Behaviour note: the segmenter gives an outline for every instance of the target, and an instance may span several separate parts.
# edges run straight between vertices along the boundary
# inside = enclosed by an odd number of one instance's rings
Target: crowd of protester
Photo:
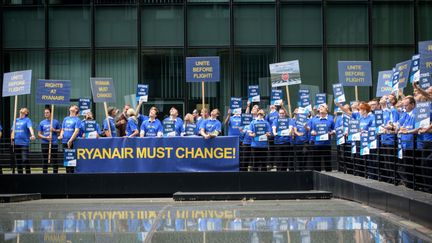
[[[374,114],[376,110],[382,110],[383,124],[377,128],[378,140],[381,157],[368,160],[368,178],[377,179],[376,167],[373,163],[387,162],[382,166],[384,178],[390,178],[392,171],[390,164],[394,161],[397,145],[397,135],[400,134],[402,147],[404,151],[404,159],[398,162],[397,173],[398,183],[406,185],[405,181],[412,181],[412,168],[406,165],[412,165],[414,157],[420,157],[418,173],[422,175],[421,183],[429,185],[431,181],[429,160],[432,144],[432,125],[424,128],[415,128],[416,102],[432,101],[432,87],[424,90],[414,84],[414,94],[407,96],[400,94],[392,94],[368,101],[355,101],[348,104],[335,103],[336,108],[334,114],[330,114],[327,104],[321,104],[304,113],[304,108],[295,108],[292,118],[282,102],[280,106],[270,105],[268,112],[257,104],[247,102],[246,110],[228,110],[223,122],[227,135],[239,137],[241,151],[243,155],[240,168],[245,171],[289,170],[306,169],[332,171],[332,141],[335,136],[337,127],[344,127],[345,146],[337,146],[346,154],[352,153],[351,138],[348,133],[348,120],[359,120],[360,132],[366,132],[371,127],[376,127]],[[51,111],[48,107],[44,111],[44,119],[37,127],[37,136],[40,140],[43,157],[43,174],[48,172],[48,147],[57,152],[59,140],[64,148],[72,148],[76,138],[120,137],[128,138],[139,137],[201,136],[205,139],[210,139],[222,134],[222,123],[218,120],[221,112],[215,108],[211,112],[206,108],[186,114],[182,120],[176,107],[171,108],[168,115],[162,121],[158,119],[158,107],[151,107],[146,115],[141,114],[141,101],[135,110],[129,105],[125,105],[121,113],[114,107],[108,107],[108,118],[103,120],[102,127],[95,121],[92,112],[87,112],[81,121],[77,105],[69,106],[69,116],[65,117],[61,123],[55,119],[51,120]],[[28,158],[30,141],[36,139],[28,108],[21,108],[11,136],[18,173],[30,173]],[[344,156],[344,163],[355,173],[355,162],[348,156]],[[53,172],[58,173],[58,164],[53,163]],[[74,173],[74,167],[66,167],[67,173]],[[53,153],[52,161],[58,161],[57,154]],[[372,148],[371,155],[379,148]],[[3,132],[0,125],[0,138]]]

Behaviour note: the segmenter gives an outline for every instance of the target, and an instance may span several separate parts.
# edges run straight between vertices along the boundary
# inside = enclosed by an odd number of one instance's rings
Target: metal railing
[[[414,148],[403,151],[403,159],[399,159],[397,143],[391,146],[378,143],[377,149],[371,149],[369,155],[360,155],[359,151],[360,145],[357,141],[357,150],[355,154],[351,152],[352,147],[351,142],[337,147],[334,143],[330,146],[320,146],[307,143],[301,144],[289,144],[275,145],[271,140],[268,148],[254,148],[249,145],[240,145],[239,169],[243,172],[252,171],[300,171],[305,170],[328,171],[336,170],[346,173],[397,185],[401,184],[413,189],[430,192],[432,188],[432,142],[427,144],[424,148],[418,150],[416,146],[417,140],[414,135]],[[22,167],[18,164],[20,151],[14,151],[8,139],[1,139],[0,144],[0,166],[2,174],[25,173],[27,168],[32,173],[55,173],[58,167],[58,173],[66,173],[63,164],[63,149],[61,144],[52,150],[51,163],[47,163],[47,156],[42,153],[40,140],[32,141],[28,153],[28,163]]]

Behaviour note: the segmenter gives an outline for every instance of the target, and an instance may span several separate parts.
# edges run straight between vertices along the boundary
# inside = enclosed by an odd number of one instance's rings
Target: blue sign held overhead
[[[46,104],[65,105],[69,105],[70,103],[71,82],[68,80],[38,80],[38,83],[36,93],[36,104]]]
[[[231,97],[230,101],[230,105],[231,113],[235,114],[243,112],[242,111],[242,99],[240,98],[235,97]]]
[[[372,86],[371,67],[371,61],[338,61],[338,70],[339,82],[344,86]]]
[[[419,54],[421,55],[425,54],[426,55],[432,55],[432,40],[428,40],[430,41],[425,41],[419,42]]]
[[[77,166],[76,173],[125,173],[130,172],[134,173],[145,172],[234,172],[239,170],[239,137],[217,137],[213,139],[206,139],[196,136],[190,136],[188,137],[154,138],[100,138],[97,143],[89,139],[77,139],[74,144],[76,151]]]
[[[333,91],[335,102],[340,103],[342,103],[346,101],[346,100],[343,87],[342,84],[338,83],[337,84],[333,84]]]
[[[116,99],[115,92],[115,90],[112,78],[90,78],[91,88],[93,96],[93,101],[96,103],[110,102],[115,103]]]
[[[432,55],[421,55],[420,58],[420,79],[419,84],[422,89],[425,89],[431,86],[432,84]]]
[[[142,101],[143,102],[147,102],[148,100],[148,85],[142,84],[138,84],[137,86],[136,101],[138,102]]]
[[[315,97],[315,104],[316,104],[315,108],[318,109],[319,105],[322,104],[326,104],[327,102],[326,97],[326,93],[317,93]]]
[[[392,73],[393,71],[392,78],[392,93],[397,94],[398,94],[399,88],[399,71],[395,68],[393,68]]]
[[[250,85],[252,86],[248,86],[248,101],[251,102],[260,102],[260,98],[259,87],[258,85]]]
[[[271,105],[281,106],[279,105],[281,105],[283,101],[282,96],[282,90],[274,89],[272,89],[271,94]]]
[[[4,73],[3,80],[3,85],[2,96],[5,97],[20,95],[30,94],[31,92],[31,84],[32,70],[26,70],[24,71],[18,71],[6,73]]]
[[[186,57],[186,82],[220,82],[220,58],[217,56],[210,56],[208,57]]]
[[[398,83],[398,88],[401,89],[406,87],[408,82],[411,68],[411,60],[409,60],[396,64],[396,70],[399,72],[398,77],[399,78]]]
[[[80,115],[84,115],[88,112],[91,111],[91,100],[87,98],[80,98],[79,101],[79,111]]]
[[[382,96],[391,94],[392,90],[393,82],[392,78],[393,76],[393,71],[391,70],[387,70],[385,71],[380,71],[378,74],[378,81],[376,95],[378,97],[382,97]]]
[[[412,56],[411,63],[410,79],[410,83],[412,83],[420,80],[420,67],[419,69],[420,63],[420,54]]]

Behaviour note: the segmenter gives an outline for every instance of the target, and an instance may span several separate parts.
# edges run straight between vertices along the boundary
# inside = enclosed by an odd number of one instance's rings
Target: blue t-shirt
[[[63,132],[63,136],[62,143],[67,143],[68,141],[72,136],[75,130],[76,129],[80,129],[81,125],[81,121],[80,120],[77,116],[73,117],[69,116],[65,118],[64,119],[62,125]]]
[[[368,131],[369,127],[374,127],[374,119],[375,121],[374,115],[370,113],[366,117],[362,116],[360,118],[360,126],[359,126],[361,131]]]
[[[109,117],[109,121],[111,132],[111,137],[115,137],[117,136],[116,132],[116,128],[115,124],[114,119],[113,117]],[[109,131],[109,130],[106,119],[104,119],[103,122],[103,130],[105,131]]]
[[[138,130],[138,121],[134,119],[131,117],[129,117],[127,121],[126,130],[126,136],[130,136],[130,135],[135,132],[134,131]]]
[[[295,120],[294,118],[295,127],[297,128],[297,132],[301,133],[304,135],[300,136],[295,135],[295,139],[294,140],[295,144],[303,144],[307,142],[308,142],[309,136],[308,137],[308,132],[304,126],[296,122],[297,121],[297,117]],[[306,120],[306,125],[309,121],[310,120]]]
[[[388,122],[396,123],[399,119],[399,112],[394,108],[390,109],[384,109],[383,112],[383,121],[384,125],[388,125],[390,123]],[[381,137],[381,143],[385,145],[392,146],[394,145],[395,139],[395,134],[382,134]]]
[[[189,124],[184,123],[182,132],[183,136],[197,136],[199,133],[197,124],[193,123],[187,123]]]
[[[273,121],[279,117],[279,114],[277,110],[276,110],[272,112],[271,112],[267,115],[266,115],[265,119],[268,123],[269,121],[269,124],[273,124]]]
[[[137,115],[138,127],[141,127],[142,123],[149,119],[149,117],[141,114],[139,114]]]
[[[81,122],[81,128],[80,126],[81,134],[81,138],[83,134],[85,138],[96,138],[96,134],[101,134],[101,132],[99,124],[94,120],[85,120]]]
[[[405,114],[400,120],[400,121],[403,120],[403,122],[399,122],[400,126],[406,128],[407,130],[411,130],[414,129],[415,123],[415,110],[412,111],[408,113],[407,111]],[[402,148],[405,149],[413,149],[413,138],[414,140],[413,134],[402,134],[401,136]]]
[[[30,129],[32,126],[32,122],[29,117],[25,117],[23,118],[18,118],[16,119],[15,128],[14,130],[15,134],[14,143],[17,145],[25,146],[29,146],[30,140]]]
[[[200,129],[204,129],[205,133],[213,133],[214,131],[218,131],[220,135],[222,129],[221,128],[221,123],[219,120],[215,119],[214,120],[209,118],[209,119],[204,120],[201,124]]]
[[[241,116],[235,115],[230,117],[228,125],[228,135],[231,136],[240,136],[241,118]]]
[[[157,133],[162,133],[163,129],[162,123],[161,123],[159,119],[156,118],[153,122],[149,119],[143,122],[143,123],[140,128],[141,134],[142,132],[144,133],[144,137],[155,137],[159,134]]]
[[[163,122],[167,121],[174,121],[175,130],[175,136],[180,136],[182,132],[183,128],[183,121],[182,119],[178,117],[174,120],[170,120],[172,119],[169,117],[168,117],[164,119]]]
[[[275,127],[276,129],[277,134],[274,134],[275,138],[274,139],[274,144],[287,144],[292,141],[291,140],[291,134],[289,133],[293,126],[294,125],[292,120],[288,118],[277,118],[273,120],[272,127]]]
[[[320,136],[326,136],[325,134],[334,130],[334,122],[329,116],[326,117],[320,118],[322,117],[317,117],[312,123],[312,130],[317,132],[317,136],[315,138],[315,144],[318,145],[330,145],[330,138],[329,136],[327,140],[322,140],[321,141]]]
[[[268,140],[266,134],[267,132],[271,134],[271,128],[269,123],[263,119],[264,120],[260,120],[256,119],[258,120],[253,120],[250,125],[251,131],[251,132],[255,134],[255,136],[252,140],[251,147],[263,148],[267,148],[268,146]]]
[[[41,135],[48,137],[50,134],[50,129],[51,121],[48,119],[44,119],[46,120],[41,121],[39,125],[38,130],[39,131],[43,134]],[[58,120],[54,119],[53,120],[53,129],[57,130],[60,129],[60,125]],[[57,132],[52,132],[51,137],[52,135],[52,143],[54,143],[54,144],[58,142],[57,137],[58,137]],[[41,139],[41,143],[49,143],[49,140],[45,139]]]

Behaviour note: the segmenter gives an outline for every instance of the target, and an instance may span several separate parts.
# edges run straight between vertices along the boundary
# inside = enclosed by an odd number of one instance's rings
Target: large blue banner
[[[339,82],[344,86],[372,86],[371,67],[371,61],[338,61],[338,70]]]
[[[186,82],[220,82],[220,60],[218,56],[210,56],[208,57],[186,57]]]
[[[77,163],[76,171],[79,173],[109,173],[140,172],[235,172],[239,171],[239,141],[238,137],[230,136],[224,137],[217,137],[213,139],[205,139],[201,137],[182,137],[160,138],[99,138],[96,143],[94,139],[77,139],[74,145],[76,149]]]
[[[20,95],[30,94],[31,90],[31,82],[32,70],[26,70],[24,71],[18,71],[14,72],[4,73],[3,80],[3,85],[2,96],[5,97]]]
[[[36,93],[36,104],[46,104],[65,105],[70,105],[71,82],[68,80],[38,80],[38,83]]]

